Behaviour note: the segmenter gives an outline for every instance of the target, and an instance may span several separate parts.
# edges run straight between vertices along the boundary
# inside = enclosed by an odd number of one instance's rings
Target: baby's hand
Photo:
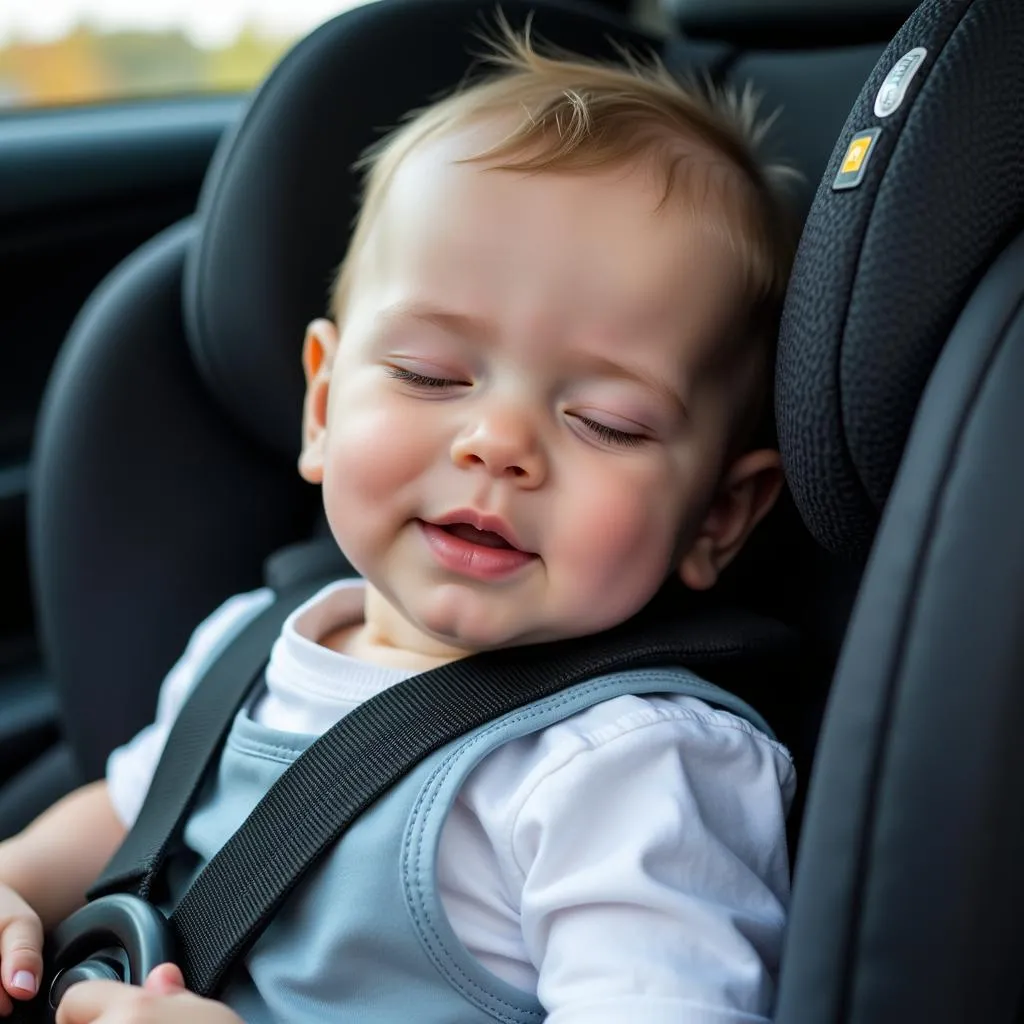
[[[12,999],[29,1000],[36,994],[42,972],[43,926],[36,912],[10,887],[0,884],[0,1016],[9,1016],[13,1009]]]
[[[223,1004],[194,995],[186,990],[180,970],[173,964],[162,964],[153,970],[142,987],[107,981],[91,981],[78,983],[69,988],[59,1005],[55,1024],[180,1024],[186,1020],[190,1024],[243,1024],[240,1018]]]

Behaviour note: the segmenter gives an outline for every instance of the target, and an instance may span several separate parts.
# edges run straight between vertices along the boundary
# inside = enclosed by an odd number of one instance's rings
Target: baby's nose
[[[452,459],[457,466],[464,469],[482,469],[494,477],[511,479],[524,486],[536,487],[542,482],[546,472],[544,456],[538,438],[521,416],[505,414],[499,416],[491,415],[460,435],[452,445]]]

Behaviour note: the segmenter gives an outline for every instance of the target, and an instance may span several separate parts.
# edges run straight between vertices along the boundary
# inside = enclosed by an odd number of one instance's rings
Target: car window
[[[117,99],[246,90],[259,81],[292,43],[320,23],[363,0],[99,0],[0,0],[0,110],[97,102]]]

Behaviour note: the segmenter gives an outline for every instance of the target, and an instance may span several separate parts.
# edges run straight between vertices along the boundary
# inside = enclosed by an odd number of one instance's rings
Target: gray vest
[[[366,812],[295,890],[232,977],[221,996],[247,1023],[321,1024],[328,1020],[376,1024],[483,1024],[497,1020],[509,1024],[539,1024],[546,1016],[535,996],[514,987],[490,973],[463,948],[446,918],[436,886],[435,861],[442,824],[466,776],[486,755],[508,741],[542,729],[602,701],[624,694],[675,693],[699,697],[742,716],[770,736],[770,729],[750,706],[685,670],[664,668],[617,673],[588,681],[487,724],[432,754]],[[183,836],[189,853],[173,859],[167,876],[176,898],[244,820],[265,792],[316,737],[273,730],[253,722],[246,707],[236,716],[215,776],[208,780]]]

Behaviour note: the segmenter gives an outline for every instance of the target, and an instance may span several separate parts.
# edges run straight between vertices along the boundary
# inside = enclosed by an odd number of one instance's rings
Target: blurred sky
[[[0,0],[0,46],[15,38],[41,42],[59,39],[78,23],[102,32],[122,30],[181,28],[199,46],[220,46],[233,40],[241,26],[247,22],[276,35],[298,35],[342,10],[355,6],[361,0]]]

